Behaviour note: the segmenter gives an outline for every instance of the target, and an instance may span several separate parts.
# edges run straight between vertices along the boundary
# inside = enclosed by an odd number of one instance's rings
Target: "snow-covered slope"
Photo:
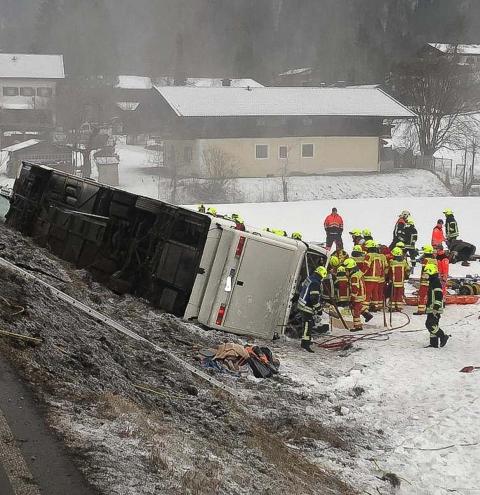
[[[423,170],[401,170],[393,172],[374,174],[306,177],[288,177],[288,201],[297,201],[341,198],[345,199],[383,197],[450,196],[450,192],[434,174]],[[120,158],[119,174],[120,178],[120,187],[131,192],[162,200],[169,200],[172,185],[170,179],[159,178],[155,171],[159,156],[138,146],[118,145],[117,148]],[[243,178],[230,181],[230,202],[254,202],[283,201],[283,190],[281,178]],[[192,180],[179,181],[177,193],[177,203],[194,203],[198,201],[192,194]]]

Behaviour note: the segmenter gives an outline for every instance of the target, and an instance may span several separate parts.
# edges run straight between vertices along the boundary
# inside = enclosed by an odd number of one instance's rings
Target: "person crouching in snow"
[[[428,275],[429,279],[428,295],[426,313],[427,313],[427,317],[425,325],[430,334],[430,345],[427,347],[432,347],[436,348],[445,346],[450,336],[445,334],[439,326],[440,322],[440,318],[444,307],[443,296],[443,292],[439,276],[437,264],[429,263],[424,268],[425,273]]]
[[[349,279],[350,299],[350,306],[352,314],[354,326],[350,331],[354,332],[363,330],[361,316],[363,316],[366,322],[370,321],[374,316],[366,310],[369,308],[367,306],[365,284],[363,274],[357,265],[354,259],[350,258],[345,261],[343,265],[345,268]]]
[[[388,274],[388,297],[390,301],[390,311],[402,311],[404,304],[404,290],[405,280],[408,279],[409,269],[408,263],[404,257],[402,249],[398,247],[392,249],[392,253],[393,258],[389,261]]]
[[[301,343],[301,348],[313,353],[312,344],[312,330],[315,325],[314,316],[321,313],[322,307],[322,300],[321,296],[322,290],[322,281],[328,274],[327,269],[323,266],[319,266],[315,271],[305,279],[301,286],[297,308],[301,316],[303,331]]]

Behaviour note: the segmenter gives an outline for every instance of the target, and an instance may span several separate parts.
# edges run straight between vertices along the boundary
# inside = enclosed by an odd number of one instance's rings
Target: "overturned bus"
[[[154,306],[180,317],[198,322],[207,326],[241,335],[249,335],[269,339],[284,332],[300,281],[316,267],[326,262],[326,252],[321,247],[309,246],[305,243],[257,230],[239,231],[233,222],[130,193],[42,166],[24,162],[14,186],[10,207],[6,217],[7,225],[27,235],[59,257],[91,272],[95,278],[118,293],[130,293],[147,299]]]

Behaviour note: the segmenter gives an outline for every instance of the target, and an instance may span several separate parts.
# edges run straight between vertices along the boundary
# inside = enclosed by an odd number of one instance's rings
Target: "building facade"
[[[391,127],[383,125],[386,119],[414,118],[414,114],[379,89],[375,88],[275,88],[238,89],[228,88],[209,89],[181,88],[157,88],[161,99],[156,110],[163,115],[165,134],[164,158],[166,166],[174,169],[178,175],[207,177],[222,175],[237,177],[260,177],[290,175],[309,175],[350,172],[377,172],[379,168],[382,139],[389,136]]]

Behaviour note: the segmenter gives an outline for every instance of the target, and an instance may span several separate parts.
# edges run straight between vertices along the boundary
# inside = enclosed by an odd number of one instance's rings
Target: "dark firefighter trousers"
[[[326,242],[326,247],[329,251],[335,241],[336,249],[337,250],[342,250],[343,248],[342,233],[328,233],[327,231]]]
[[[312,313],[301,311],[300,312],[302,320],[302,340],[310,342],[311,340],[312,330],[315,324],[313,317],[313,311]]]
[[[425,325],[431,336],[437,336],[437,333],[439,329],[440,316],[442,315],[438,314],[428,313]]]

